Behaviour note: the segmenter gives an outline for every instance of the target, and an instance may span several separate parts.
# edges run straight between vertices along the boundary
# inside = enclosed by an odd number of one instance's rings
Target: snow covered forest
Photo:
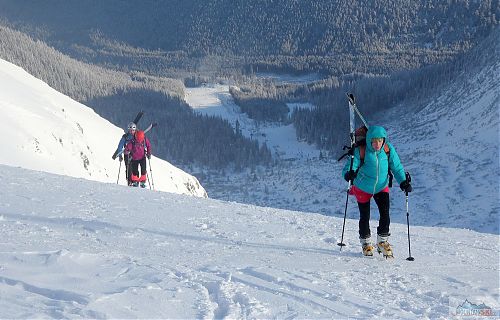
[[[189,60],[192,56],[227,55],[246,57],[253,63],[260,61],[264,64],[281,68],[298,66],[297,70],[328,69],[349,73],[355,72],[380,73],[418,67],[423,64],[436,63],[475,44],[480,37],[484,37],[498,22],[498,2],[489,0],[481,1],[462,0],[450,1],[431,0],[423,3],[407,0],[394,2],[387,0],[369,3],[360,0],[352,1],[343,0],[322,2],[280,1],[264,1],[257,4],[244,1],[214,0],[207,3],[194,0],[183,1],[177,0],[167,2],[151,0],[145,2],[112,0],[104,2],[96,0],[87,2],[51,0],[44,3],[28,0],[21,3],[13,1],[2,1],[0,5],[1,16],[13,25],[35,34],[46,41],[68,47],[72,43],[88,47],[96,37],[104,38],[109,46],[115,45],[113,55],[125,57],[133,52],[126,46],[146,49],[157,53],[166,52],[171,60]],[[148,62],[151,57],[145,56],[142,63]],[[76,46],[72,51],[85,50]],[[146,51],[136,50],[144,55]],[[162,67],[155,63],[155,68]]]

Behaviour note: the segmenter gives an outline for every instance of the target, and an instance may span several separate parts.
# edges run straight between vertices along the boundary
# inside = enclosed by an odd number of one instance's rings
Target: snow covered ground
[[[237,319],[272,318],[281,319],[370,318],[381,319],[450,318],[465,311],[458,307],[485,304],[480,308],[499,314],[499,236],[472,231],[445,228],[411,227],[412,262],[406,261],[408,250],[406,225],[392,224],[391,238],[395,253],[393,261],[378,256],[367,258],[361,256],[357,236],[357,220],[347,220],[345,239],[347,245],[341,253],[336,244],[340,237],[342,218],[288,211],[132,188],[0,165],[0,234],[0,318],[128,318]]]
[[[121,173],[120,183],[126,184],[124,165],[120,166],[118,160],[113,161],[111,158],[124,131],[98,115],[91,109],[56,91],[40,80],[30,75],[22,69],[0,58],[0,111],[2,115],[2,151],[0,155],[0,164],[4,164],[111,183],[117,183],[119,170]],[[155,189],[171,192],[206,197],[206,193],[196,178],[186,173],[167,162],[153,156],[150,163],[154,173],[153,179]],[[131,120],[135,115],[131,115]]]

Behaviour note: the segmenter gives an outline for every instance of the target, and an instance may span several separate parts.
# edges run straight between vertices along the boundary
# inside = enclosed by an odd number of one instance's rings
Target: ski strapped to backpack
[[[148,132],[153,128],[157,126],[157,123],[151,123],[144,131],[144,133],[147,133]]]
[[[136,116],[133,122],[134,123],[137,125],[140,120],[144,114],[144,111],[140,111]]]

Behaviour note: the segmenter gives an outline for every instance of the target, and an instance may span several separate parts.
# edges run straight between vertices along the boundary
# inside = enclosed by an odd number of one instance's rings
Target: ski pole
[[[409,257],[405,260],[412,261],[414,261],[414,259],[411,255],[411,250],[410,233],[409,216],[409,212],[408,193],[406,190],[405,195],[406,200],[407,222],[408,240]],[[409,173],[410,172],[406,172],[406,178],[408,183],[412,182],[411,181],[411,177]]]
[[[149,180],[149,175],[146,171],[147,179],[150,190],[152,190],[151,187],[150,178]]]
[[[150,159],[149,157],[148,160],[149,166],[151,178],[152,190],[155,190],[154,183],[153,175],[152,170]],[[148,180],[149,182],[149,179]]]
[[[340,252],[345,245],[343,242],[344,233],[345,229],[346,218],[348,205],[349,196],[349,192],[351,188],[353,181],[354,180],[349,180],[348,185],[348,187],[346,193],[346,199],[345,208],[342,231],[341,242],[336,245],[340,246]],[[351,134],[351,148],[350,148],[348,153],[350,156],[350,171],[352,170],[354,158],[354,151],[353,146],[354,136],[355,135]],[[343,149],[348,148],[346,145]]]
[[[127,160],[126,174],[127,172],[127,186],[129,186],[131,185],[130,181],[131,173],[131,167],[130,169],[131,161],[131,156],[129,153],[127,156],[126,162]]]
[[[350,147],[344,146],[344,150],[348,148],[349,150],[347,154],[350,155],[350,167],[349,171],[352,171],[354,158],[354,147],[356,142],[355,139],[355,117],[354,113],[355,99],[353,94],[347,94],[348,98],[349,111],[350,143]],[[348,188],[346,192],[346,199],[344,216],[343,225],[342,231],[341,242],[336,245],[340,245],[340,252],[345,245],[343,242],[345,227],[347,211],[348,204],[349,194],[353,181],[354,180],[349,180],[348,184]],[[340,161],[343,157],[338,160]]]
[[[119,169],[117,181],[117,184],[119,184],[119,180],[121,168],[121,161],[119,161]]]
[[[352,180],[349,180],[349,183],[348,188],[346,192],[346,199],[344,216],[343,223],[342,234],[341,238],[341,242],[336,245],[340,246],[340,251],[341,251],[343,246],[345,246],[345,244],[343,242],[344,233],[345,229],[346,218],[348,205],[349,196],[349,192],[351,188],[352,184]],[[354,155],[352,154],[350,156],[351,157],[350,162],[350,170],[352,170]],[[352,153],[352,150],[351,148],[350,152]]]
[[[344,233],[346,220],[347,211],[348,203],[349,192],[350,188],[350,184],[349,183],[349,187],[346,193],[346,198],[345,209],[343,223],[342,234],[341,238],[341,242],[336,245],[340,246],[340,251],[341,251],[343,246],[346,246],[343,242]]]

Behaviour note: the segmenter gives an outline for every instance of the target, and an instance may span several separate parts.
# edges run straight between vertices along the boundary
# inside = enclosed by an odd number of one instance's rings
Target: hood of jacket
[[[370,126],[368,129],[366,137],[366,148],[371,151],[373,152],[375,151],[372,146],[370,141],[374,138],[384,138],[384,144],[388,142],[387,139],[387,133],[385,129],[381,126]]]

